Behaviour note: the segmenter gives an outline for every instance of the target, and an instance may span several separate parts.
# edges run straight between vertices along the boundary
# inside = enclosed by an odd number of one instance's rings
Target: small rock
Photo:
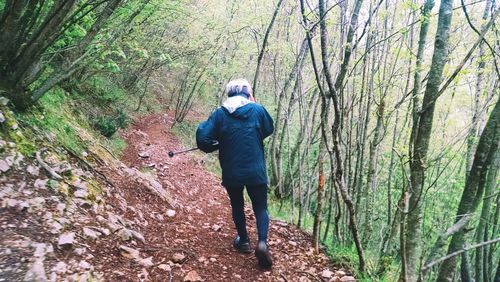
[[[24,281],[47,281],[47,278],[44,267],[43,260],[39,259],[40,260],[36,260],[26,274],[24,278]]]
[[[84,254],[85,252],[85,248],[81,247],[83,248],[77,248],[74,250],[75,254],[80,255],[80,256]]]
[[[0,110],[0,123],[1,123],[5,122],[5,118],[2,112]]]
[[[171,270],[171,266],[170,266],[166,264],[161,264],[157,266],[159,267],[158,268],[168,272],[172,271]]]
[[[15,123],[13,124],[12,124],[11,128],[13,129],[11,130],[15,130],[18,129],[18,125],[19,124]]]
[[[88,154],[86,151],[82,151],[81,154],[82,157],[85,158],[89,155]]]
[[[57,234],[63,229],[63,225],[58,222],[59,221],[51,221],[49,224],[50,228],[51,226],[51,231],[49,231],[53,234]]]
[[[82,270],[90,270],[92,267],[89,263],[83,260],[78,264],[78,267]]]
[[[15,193],[13,189],[13,184],[12,184],[8,183],[10,184],[5,184],[0,191],[0,198],[5,198],[14,194]]]
[[[98,231],[102,234],[106,236],[109,236],[111,233],[109,229],[105,228],[98,228]],[[94,229],[96,229],[95,227]]]
[[[4,199],[2,203],[2,207],[13,208],[17,206],[19,202],[19,201],[16,200],[11,198],[8,198]]]
[[[103,216],[99,215],[98,216],[97,214],[96,219],[98,222],[103,224],[107,223],[107,221]]]
[[[131,231],[125,228],[122,228],[118,233],[117,235],[124,241],[128,241],[132,239],[133,237],[133,235]]]
[[[89,209],[92,208],[92,203],[90,201],[79,198],[74,198],[73,201],[76,205],[80,207],[85,209]]]
[[[142,151],[144,152],[140,152],[138,153],[139,157],[144,158],[148,158],[150,157],[150,153],[146,151]]]
[[[45,180],[40,179],[36,179],[34,183],[34,187],[40,189],[45,189],[48,181],[50,179],[43,179]]]
[[[42,209],[44,206],[46,201],[45,200],[43,197],[38,197],[28,200],[28,203],[31,208],[32,206],[32,209]]]
[[[169,217],[174,217],[176,215],[176,211],[174,210],[169,209],[168,211],[167,209],[166,215]]]
[[[72,247],[74,241],[75,233],[73,232],[66,232],[68,233],[61,234],[58,241],[58,246],[63,249],[68,249]]]
[[[125,276],[125,273],[124,273],[120,271],[115,270],[114,272],[113,270],[113,274],[115,274],[119,276]]]
[[[33,256],[37,258],[44,258],[46,253],[47,253],[47,245],[42,243],[35,243],[33,246],[35,247],[35,251]]]
[[[332,272],[328,269],[324,269],[321,275],[323,276],[321,277],[328,279],[332,277],[333,276],[333,272]]]
[[[352,276],[345,276],[341,278],[340,281],[343,282],[354,282],[357,280]]]
[[[172,261],[175,263],[181,263],[185,260],[186,256],[184,254],[180,253],[175,253],[172,257]]]
[[[297,243],[293,241],[289,241],[288,243],[292,246],[295,246],[293,247],[297,246]]]
[[[64,262],[60,261],[52,268],[52,271],[56,272],[58,274],[64,274],[66,273],[68,269],[68,265]]]
[[[213,224],[215,225],[212,225],[211,229],[216,232],[220,231],[222,229],[222,225],[217,224]]]
[[[119,248],[123,256],[130,259],[140,260],[140,253],[138,250],[122,245],[120,245]]]
[[[202,281],[202,279],[197,272],[193,270],[193,271],[188,272],[188,274],[184,277],[183,281],[188,282],[186,281],[193,282],[197,282]]]
[[[10,169],[10,165],[4,160],[0,160],[0,171],[5,172],[6,172]]]
[[[285,227],[288,226],[288,223],[281,221],[276,221],[275,224],[281,226]]]
[[[30,204],[26,201],[20,201],[22,202],[18,202],[17,206],[17,210],[20,211],[25,211],[29,209],[30,208]]]
[[[89,277],[89,273],[87,272],[83,273],[80,276],[79,282],[86,282],[90,279],[88,279]]]
[[[29,173],[34,176],[38,176],[39,174],[39,168],[31,165],[29,165],[26,169],[28,173]]]
[[[138,232],[133,230],[129,230],[134,238],[142,242],[143,243],[145,243],[145,239],[143,235],[142,234]]]
[[[147,257],[149,258],[142,259],[138,261],[139,264],[147,268],[152,267],[154,265],[153,260],[152,262],[153,257]]]
[[[87,198],[88,194],[88,192],[87,191],[83,189],[78,189],[80,190],[75,191],[73,195],[74,197],[79,198],[83,198],[81,199]]]
[[[64,212],[66,208],[66,204],[62,203],[58,203],[56,206],[56,208],[60,215],[64,214]]]
[[[85,237],[89,238],[94,240],[101,236],[101,233],[98,232],[92,229],[87,227],[83,227],[83,233]]]
[[[346,276],[346,272],[341,270],[339,270],[335,272],[335,276],[341,277]]]

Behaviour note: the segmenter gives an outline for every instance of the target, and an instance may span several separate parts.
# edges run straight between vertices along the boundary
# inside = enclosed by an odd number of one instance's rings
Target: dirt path
[[[237,253],[232,247],[232,241],[236,233],[231,219],[229,200],[219,178],[206,170],[203,165],[204,154],[192,153],[168,158],[168,150],[184,149],[170,132],[172,118],[166,115],[153,115],[142,119],[123,134],[128,145],[121,163],[97,144],[88,157],[100,165],[90,166],[79,157],[68,154],[61,148],[54,148],[45,154],[46,165],[42,167],[40,161],[22,158],[13,145],[8,147],[4,141],[0,164],[5,173],[0,174],[0,281],[354,281],[347,271],[336,269],[323,254],[313,255],[309,236],[291,225],[273,219],[270,229],[270,245],[274,260],[273,270],[264,272],[258,269],[254,255]],[[256,241],[255,222],[251,209],[246,208],[250,239]],[[48,173],[49,169],[66,177],[56,180]],[[163,186],[175,201],[171,206],[168,202],[168,197],[159,186]]]
[[[116,191],[109,196],[117,195],[125,200],[128,207],[122,207],[126,218],[141,223],[139,229],[145,238],[145,243],[138,243],[135,247],[147,256],[151,256],[155,266],[148,268],[132,263],[128,259],[106,251],[112,242],[103,242],[103,263],[116,267],[114,271],[106,271],[105,278],[111,280],[132,280],[148,278],[153,281],[178,281],[197,280],[197,276],[204,281],[342,281],[353,281],[345,273],[334,267],[323,254],[313,256],[309,235],[284,222],[272,220],[270,230],[270,244],[274,259],[274,269],[265,272],[258,269],[256,260],[253,254],[240,254],[233,250],[232,241],[236,232],[230,216],[229,200],[219,178],[206,170],[201,163],[199,155],[190,153],[169,158],[167,154],[168,150],[184,149],[169,131],[173,119],[166,115],[154,115],[142,119],[123,135],[126,139],[128,144],[123,160],[127,165],[143,171],[148,170],[155,174],[176,200],[175,216],[169,217],[166,210],[173,209],[148,191],[138,189],[123,179],[115,179],[116,187],[122,187],[121,191]],[[251,240],[256,240],[255,221],[250,208],[246,207],[247,219]],[[109,204],[115,207],[123,206],[123,202],[109,197]]]

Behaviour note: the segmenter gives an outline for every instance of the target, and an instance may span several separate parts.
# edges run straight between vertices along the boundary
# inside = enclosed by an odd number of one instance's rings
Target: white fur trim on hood
[[[234,112],[239,108],[253,102],[246,98],[238,95],[238,96],[229,97],[222,105],[222,107],[226,108],[228,111],[228,112],[232,114]]]

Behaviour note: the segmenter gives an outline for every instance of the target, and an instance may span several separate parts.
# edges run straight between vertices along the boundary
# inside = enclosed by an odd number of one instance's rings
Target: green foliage
[[[119,128],[126,128],[127,124],[128,124],[129,118],[126,113],[122,110],[120,109],[115,116],[105,116],[99,117],[96,123],[96,126],[101,133],[102,134],[107,137],[111,137]]]
[[[111,137],[118,129],[115,122],[114,118],[110,117],[101,117],[96,121],[96,126],[101,133],[102,134],[107,137]]]
[[[110,149],[116,157],[120,157],[121,156],[123,151],[126,147],[127,145],[124,139],[119,136],[115,135],[111,136],[113,137],[108,138],[109,144]]]
[[[54,139],[67,149],[79,155],[85,149],[85,145],[78,135],[77,128],[80,128],[82,121],[72,115],[71,102],[64,91],[61,89],[57,88],[52,90],[40,100],[38,106],[23,114],[19,114],[18,118],[33,128],[42,129],[46,134],[49,140]]]

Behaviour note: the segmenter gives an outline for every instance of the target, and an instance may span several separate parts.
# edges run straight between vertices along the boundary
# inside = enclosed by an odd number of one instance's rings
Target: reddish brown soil
[[[113,173],[107,176],[114,186],[106,198],[107,203],[115,210],[120,210],[119,203],[112,195],[119,194],[126,200],[128,208],[121,207],[122,215],[130,220],[141,223],[133,227],[144,235],[146,242],[128,245],[141,251],[143,257],[153,256],[154,267],[145,268],[120,255],[117,245],[124,244],[111,237],[100,240],[93,249],[93,262],[97,270],[105,274],[104,278],[109,281],[135,281],[139,280],[162,281],[183,281],[187,273],[195,270],[204,281],[329,281],[320,275],[326,268],[333,272],[337,270],[329,261],[324,254],[313,255],[311,247],[310,236],[291,225],[278,221],[272,220],[270,230],[270,243],[275,265],[271,271],[263,271],[258,269],[256,260],[253,254],[241,254],[232,249],[232,241],[236,233],[231,217],[229,200],[219,178],[204,168],[201,153],[188,153],[168,158],[168,151],[185,149],[170,132],[172,117],[165,115],[151,115],[135,123],[133,127],[123,134],[128,144],[122,160],[128,165],[144,171],[155,173],[178,204],[174,209],[149,191],[139,187],[132,179],[124,179]],[[255,222],[251,209],[246,207],[247,219],[251,240],[256,240]],[[183,262],[176,264],[170,262],[174,253],[182,253],[187,257]],[[157,268],[159,264],[172,264],[171,272]],[[142,151],[149,151],[150,158],[142,158],[137,155]],[[165,212],[169,209],[177,211],[175,217],[168,217]],[[222,226],[219,231],[214,225]]]

